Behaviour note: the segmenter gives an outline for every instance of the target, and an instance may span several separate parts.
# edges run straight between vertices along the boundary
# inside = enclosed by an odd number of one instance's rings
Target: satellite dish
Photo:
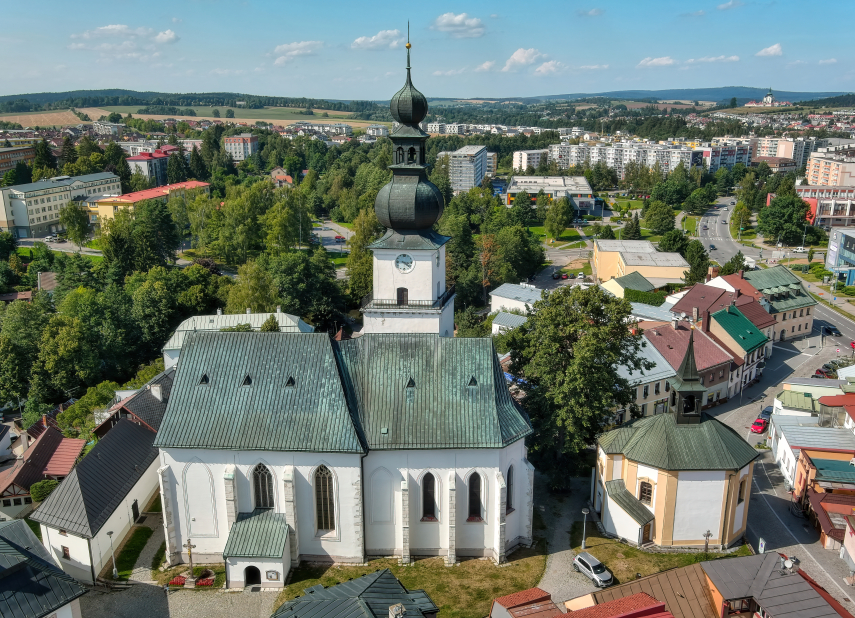
[[[792,568],[793,564],[793,563],[791,560],[787,559],[784,563],[785,568],[790,569]]]
[[[680,315],[682,319],[685,319],[687,316],[688,315],[684,312],[681,312]]]

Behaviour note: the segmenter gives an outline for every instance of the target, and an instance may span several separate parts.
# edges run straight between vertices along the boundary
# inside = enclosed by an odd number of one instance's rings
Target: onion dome
[[[407,72],[405,85],[392,97],[390,105],[391,114],[396,121],[402,124],[409,125],[418,125],[426,117],[428,110],[428,104],[425,96],[413,86],[411,78],[409,43],[407,43]]]
[[[442,194],[438,188],[426,178],[423,174],[405,175],[395,174],[391,182],[381,188],[375,201],[375,212],[380,223],[386,227],[396,230],[421,230],[430,229],[438,220],[444,211],[444,202]]]

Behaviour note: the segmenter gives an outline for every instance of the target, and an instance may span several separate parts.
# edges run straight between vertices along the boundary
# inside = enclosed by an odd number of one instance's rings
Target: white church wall
[[[397,288],[407,288],[409,300],[432,300],[437,298],[437,282],[439,286],[440,294],[445,291],[445,246],[437,250],[400,250],[380,249],[374,250],[373,269],[374,297],[378,299],[397,299]],[[414,268],[408,273],[401,272],[395,265],[396,258],[403,254],[410,256],[414,262]]]
[[[607,493],[603,513],[603,517],[602,521],[606,531],[619,537],[624,538],[636,545],[639,540],[639,530],[640,526],[614,501],[608,498]]]
[[[506,483],[508,479],[508,470],[512,465],[514,470],[512,487],[508,493],[513,492],[511,505],[514,511],[506,514],[505,531],[505,542],[507,548],[513,548],[523,542],[528,543],[528,530],[532,514],[528,507],[533,497],[533,487],[529,486],[527,458],[527,451],[524,441],[520,440],[500,451],[500,470]]]
[[[453,306],[450,302],[443,312],[434,311],[430,312],[426,311],[422,312],[402,310],[364,311],[363,333],[434,333],[446,336],[453,336]]]
[[[720,530],[721,508],[725,486],[725,471],[680,471],[678,477],[673,536],[675,543],[682,541],[697,541],[703,539],[703,534],[708,530],[714,531]]]
[[[67,574],[82,582],[93,584],[93,580],[88,539],[68,533],[62,535],[59,530],[40,524],[42,543],[59,567]],[[63,546],[69,549],[69,559],[63,557]]]
[[[353,525],[354,514],[362,512],[360,477],[360,456],[356,454],[274,452],[268,451],[241,451],[161,448],[161,465],[170,467],[169,501],[177,511],[172,518],[177,546],[183,546],[189,536],[196,547],[193,554],[200,560],[222,561],[222,552],[228,539],[229,523],[226,511],[224,474],[228,466],[235,466],[236,512],[251,512],[254,507],[252,493],[251,472],[258,463],[266,464],[274,479],[275,512],[285,513],[284,494],[285,466],[294,466],[298,546],[303,559],[331,559],[339,561],[362,561],[362,538]],[[316,526],[314,473],[321,464],[326,465],[334,475],[336,530],[319,536]],[[182,550],[182,556],[187,559],[186,550]]]

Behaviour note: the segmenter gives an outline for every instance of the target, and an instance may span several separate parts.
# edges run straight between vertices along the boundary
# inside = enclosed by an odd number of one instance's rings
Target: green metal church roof
[[[598,443],[607,454],[623,454],[629,460],[660,469],[672,471],[689,470],[739,470],[758,457],[759,453],[731,428],[704,413],[699,424],[676,424],[675,414],[667,413],[635,420],[625,426],[606,433],[599,438]]]
[[[229,532],[227,543],[223,551],[223,557],[271,558],[282,559],[288,536],[288,527],[284,513],[275,513],[272,509],[255,509],[255,511],[238,513],[237,520],[233,523]]]

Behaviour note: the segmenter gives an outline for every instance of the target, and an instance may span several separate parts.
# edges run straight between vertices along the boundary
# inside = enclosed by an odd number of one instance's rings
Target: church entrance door
[[[651,533],[652,523],[648,523],[643,527],[642,536],[642,545],[651,541]]]
[[[261,583],[261,579],[260,570],[254,566],[250,566],[245,568],[244,578],[244,582],[245,586],[260,585]]]

